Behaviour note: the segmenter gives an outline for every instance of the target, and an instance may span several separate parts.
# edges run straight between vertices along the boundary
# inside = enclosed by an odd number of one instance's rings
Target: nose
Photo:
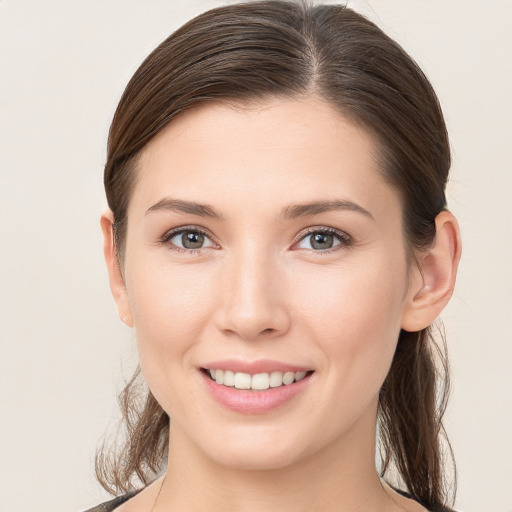
[[[290,327],[290,317],[287,305],[287,289],[283,273],[278,261],[267,254],[263,254],[261,250],[255,248],[246,250],[227,259],[222,274],[219,290],[221,307],[217,311],[217,327],[226,335],[236,335],[245,340],[253,340],[271,338],[283,335]]]

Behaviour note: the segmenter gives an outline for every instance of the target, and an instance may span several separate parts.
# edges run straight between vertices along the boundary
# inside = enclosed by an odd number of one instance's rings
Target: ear
[[[402,329],[411,332],[420,331],[433,323],[447,304],[453,292],[461,251],[460,231],[456,218],[449,211],[443,211],[436,218],[436,234],[434,242],[428,250],[420,253],[417,260],[418,266],[411,277],[410,286],[402,319]]]
[[[129,327],[133,327],[133,320],[129,303],[125,284],[117,254],[113,227],[114,217],[111,210],[107,210],[101,217],[100,221],[104,239],[104,254],[107,266],[111,291],[117,307],[119,316],[123,322]]]

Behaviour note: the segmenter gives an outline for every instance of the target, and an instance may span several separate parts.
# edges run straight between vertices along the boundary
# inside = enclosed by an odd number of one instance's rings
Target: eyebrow
[[[372,219],[374,219],[373,215],[367,210],[361,206],[351,201],[342,199],[334,199],[336,200],[311,202],[287,206],[282,211],[279,218],[286,219],[293,219],[306,216],[310,216],[332,211],[353,211],[364,215]]]
[[[146,215],[151,212],[161,210],[174,211],[174,212],[191,214],[203,217],[208,217],[221,220],[223,219],[222,214],[212,206],[195,202],[169,198],[163,198],[148,209]]]
[[[375,219],[369,211],[357,204],[351,201],[343,199],[337,199],[326,201],[318,201],[289,205],[283,208],[276,220],[286,220],[315,215],[322,213],[333,211],[354,211],[370,218]],[[212,206],[191,201],[168,198],[161,199],[147,210],[146,215],[151,212],[156,211],[163,210],[196,215],[202,217],[207,217],[219,220],[224,220],[222,213]]]

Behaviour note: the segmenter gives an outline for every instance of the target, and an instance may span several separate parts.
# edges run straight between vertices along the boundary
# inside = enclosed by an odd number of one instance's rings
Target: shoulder
[[[389,485],[387,482],[383,482],[384,488],[388,495],[395,504],[397,508],[401,511],[406,512],[431,512],[424,507],[409,493],[398,488],[394,486]]]
[[[139,512],[151,510],[158,494],[163,478],[162,476],[147,486],[135,491],[127,492],[129,493],[117,497],[111,500],[100,504],[83,512],[111,512],[115,510],[117,512]]]
[[[106,502],[100,504],[96,506],[83,512],[110,512],[114,510],[134,496],[141,491],[133,491],[123,495],[115,498]]]

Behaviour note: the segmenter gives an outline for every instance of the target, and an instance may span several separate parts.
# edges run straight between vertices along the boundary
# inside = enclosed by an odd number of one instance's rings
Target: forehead
[[[259,210],[293,202],[303,202],[320,196],[326,199],[341,195],[366,205],[374,204],[378,195],[387,202],[398,203],[398,196],[383,179],[378,169],[376,145],[367,131],[344,118],[329,105],[320,99],[308,97],[299,99],[275,98],[248,105],[216,104],[204,104],[185,112],[173,121],[151,140],[142,152],[140,160],[140,175],[133,199],[134,206],[146,209],[166,195],[182,197],[188,200],[211,203],[216,197],[226,208],[237,203],[258,206]]]
[[[373,140],[367,131],[346,119],[327,103],[314,97],[301,98],[272,98],[262,101],[247,103],[203,103],[184,112],[164,128],[147,144],[142,153],[143,159],[152,158],[161,153],[163,148],[167,152],[192,146],[202,154],[211,151],[222,157],[221,151],[227,147],[238,157],[243,153],[248,154],[251,150],[273,152],[288,150],[306,152],[317,158],[337,146],[338,150],[344,152],[347,158],[364,156],[367,163],[374,167],[375,150]],[[356,145],[360,151],[351,151],[347,149]],[[194,154],[188,156],[193,158]]]

